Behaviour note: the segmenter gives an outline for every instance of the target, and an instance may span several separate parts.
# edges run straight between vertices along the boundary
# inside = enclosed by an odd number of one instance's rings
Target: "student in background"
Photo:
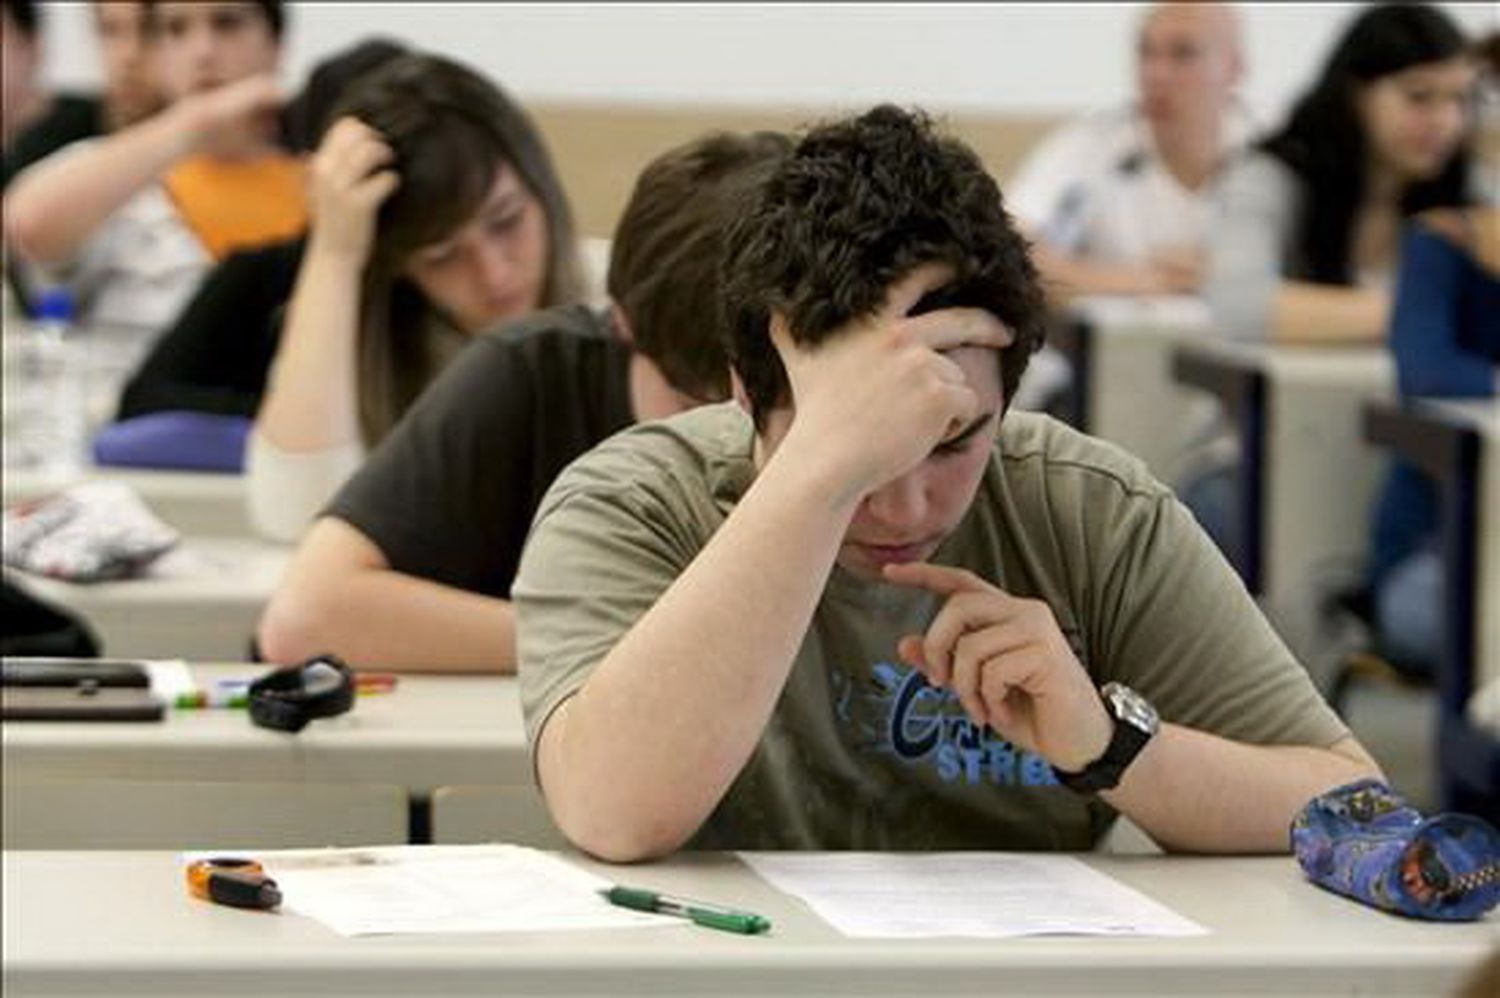
[[[1137,100],[1127,107],[1086,117],[1050,135],[1028,159],[1007,188],[1007,199],[1024,231],[1035,241],[1035,260],[1054,302],[1089,294],[1184,294],[1196,292],[1201,277],[1211,203],[1210,190],[1226,161],[1245,139],[1249,125],[1234,96],[1244,71],[1238,16],[1232,6],[1207,3],[1164,3],[1153,6],[1143,19],[1137,41]]]
[[[1418,217],[1404,232],[1389,338],[1396,363],[1398,390],[1403,397],[1494,398],[1500,376],[1500,210],[1493,202],[1481,207],[1437,210]],[[1418,468],[1399,460],[1393,463],[1376,510],[1372,540],[1371,580],[1378,648],[1396,667],[1413,674],[1432,675],[1442,653],[1442,563],[1439,551],[1440,501],[1434,485]],[[1500,36],[1497,32],[1480,45],[1491,102],[1500,94]],[[1500,169],[1499,160],[1487,165],[1492,181]],[[1493,131],[1500,121],[1487,123]]]
[[[116,418],[122,420],[160,411],[190,411],[252,418],[260,406],[269,370],[279,344],[283,314],[303,258],[307,237],[299,237],[232,254],[215,267],[168,330],[157,342],[122,390]],[[333,109],[358,79],[406,52],[404,45],[378,38],[361,42],[318,63],[300,94],[288,104],[283,115],[288,146],[297,155],[310,155],[321,140]]]
[[[0,72],[4,72],[0,79],[0,146],[8,158],[11,147],[17,138],[44,116],[47,110],[48,96],[41,85],[41,64],[40,19],[35,0],[0,0]]]
[[[1004,410],[1043,332],[1043,297],[1025,246],[977,155],[911,114],[889,106],[811,130],[758,189],[726,236],[722,292],[732,363],[747,403],[709,406],[621,433],[578,460],[555,481],[536,514],[515,587],[522,703],[540,784],[557,825],[583,850],[619,862],[680,848],[1089,849],[1121,812],[1166,846],[1195,851],[1286,851],[1289,819],[1315,793],[1377,772],[1205,538],[1139,462],[1042,416]]]
[[[105,82],[102,94],[57,93],[44,100],[39,112],[13,139],[7,135],[3,163],[0,167],[0,189],[22,169],[73,142],[125,128],[159,111],[163,101],[155,72],[153,23],[145,3],[126,0],[93,0],[92,17]],[[35,4],[21,0],[4,0],[5,30],[8,37],[22,11],[35,11]],[[35,53],[14,55],[6,48],[7,74],[35,60]],[[7,131],[25,118],[13,118],[7,107],[5,118]],[[21,15],[34,23],[34,12]],[[19,61],[14,68],[11,64],[13,57]]]
[[[1476,73],[1459,27],[1438,8],[1414,4],[1386,4],[1361,10],[1335,47],[1312,90],[1298,99],[1285,125],[1234,166],[1223,183],[1205,292],[1220,328],[1233,337],[1278,342],[1321,341],[1376,341],[1388,326],[1392,274],[1402,220],[1421,210],[1466,204],[1469,167],[1467,115]]]
[[[173,103],[167,110],[99,141],[78,144],[25,170],[6,193],[5,233],[16,254],[43,269],[45,280],[63,280],[76,291],[84,324],[136,327],[159,333],[178,313],[216,260],[237,248],[283,239],[302,230],[306,223],[301,165],[278,145],[276,114],[281,98],[274,76],[280,53],[284,9],[279,1],[215,2],[156,2],[148,4],[163,91]]]
[[[700,402],[727,398],[730,378],[718,327],[717,281],[722,231],[740,195],[790,147],[787,138],[770,133],[712,135],[664,153],[644,169],[615,233],[608,282],[613,305],[604,313],[579,305],[550,309],[475,340],[435,383],[350,481],[305,537],[259,627],[260,651],[274,661],[295,661],[329,650],[357,665],[392,669],[514,671],[515,653],[510,588],[532,513],[555,474],[588,448],[631,423],[670,415]]]
[[[539,309],[581,300],[581,282],[571,212],[541,136],[523,110],[489,81],[453,61],[415,53],[391,61],[360,80],[337,111],[310,165],[313,218],[309,238],[246,457],[251,521],[267,537],[293,541],[444,366],[473,336]]]
[[[1208,279],[1203,289],[1218,329],[1229,337],[1276,343],[1323,342],[1375,342],[1387,327],[1399,229],[1406,216],[1425,208],[1466,204],[1469,196],[1468,110],[1476,73],[1459,28],[1441,10],[1421,5],[1389,4],[1363,9],[1341,37],[1312,90],[1297,101],[1285,125],[1232,167],[1220,188]],[[1221,419],[1185,459],[1180,491],[1184,501],[1227,556],[1238,565],[1245,559],[1237,495],[1238,443]]]

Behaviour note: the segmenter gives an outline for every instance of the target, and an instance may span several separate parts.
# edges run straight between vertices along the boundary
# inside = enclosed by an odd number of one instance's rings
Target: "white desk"
[[[96,480],[119,481],[133,488],[157,516],[187,536],[220,536],[246,538],[254,536],[248,521],[243,475],[197,472],[95,467],[86,469],[72,479],[62,480],[29,471],[6,471],[3,477],[3,504],[7,506],[46,495],[79,481]]]
[[[106,655],[115,657],[168,658],[233,662],[246,658],[260,614],[276,588],[292,548],[243,538],[188,538],[152,566],[148,574],[140,578],[87,585],[75,584],[7,569],[6,577],[41,598],[80,613],[99,634]]]
[[[413,805],[411,836],[417,841],[427,840],[427,799],[436,788],[455,784],[516,789],[513,825],[496,816],[495,835],[548,825],[539,797],[529,794],[533,785],[515,679],[508,677],[403,675],[392,693],[359,696],[349,714],[316,721],[295,735],[255,727],[243,710],[172,710],[162,723],[13,722],[1,728],[5,782],[41,783],[54,781],[182,783],[281,783],[395,785],[404,788]],[[193,666],[198,681],[257,675],[269,667],[262,665]],[[143,799],[158,801],[172,788],[154,785]],[[108,817],[101,815],[101,840],[107,842]]]
[[[162,723],[8,722],[0,732],[7,775],[47,779],[89,777],[165,780],[267,780],[394,783],[423,794],[439,786],[455,784],[531,784],[516,681],[513,677],[402,675],[392,693],[360,695],[349,714],[315,721],[295,736],[254,726],[243,709],[173,710]],[[199,682],[220,678],[257,676],[271,667],[266,665],[192,665],[191,670]]]
[[[1176,482],[1183,453],[1194,437],[1212,423],[1217,408],[1210,401],[1177,382],[1172,375],[1172,355],[1177,346],[1213,338],[1212,317],[1205,303],[1195,298],[1086,297],[1073,301],[1061,323],[1054,329],[1050,341],[1071,361],[1073,380],[1071,423],[1077,428],[1118,445],[1145,461],[1156,476],[1169,483]]]
[[[1500,743],[1468,724],[1464,708],[1475,689],[1500,677],[1500,402],[1489,400],[1467,402],[1426,400],[1403,405],[1384,403],[1367,406],[1364,427],[1369,440],[1386,446],[1431,476],[1442,493],[1444,588],[1441,598],[1447,639],[1437,675],[1441,705],[1438,753],[1446,807],[1484,814],[1493,821],[1500,820]]]
[[[1183,939],[855,940],[844,938],[800,903],[771,888],[730,856],[692,854],[625,870],[589,864],[609,878],[735,905],[763,914],[774,922],[770,936],[742,937],[686,925],[613,932],[344,938],[301,916],[239,911],[190,899],[175,854],[32,852],[4,855],[4,988],[6,996],[257,993],[285,996],[345,994],[792,995],[1167,994],[1403,995],[1448,993],[1497,943],[1497,923],[1425,924],[1372,911],[1306,884],[1290,858],[1207,859],[1088,856],[1086,861],[1211,929],[1209,936]]]
[[[1172,366],[1177,379],[1219,395],[1241,447],[1239,502],[1246,563],[1237,567],[1288,644],[1308,662],[1315,649],[1318,579],[1333,570],[1346,575],[1362,568],[1368,547],[1370,510],[1384,476],[1384,456],[1364,443],[1361,420],[1364,403],[1393,395],[1395,367],[1384,347],[1323,348],[1255,345],[1220,341],[1178,347]]]

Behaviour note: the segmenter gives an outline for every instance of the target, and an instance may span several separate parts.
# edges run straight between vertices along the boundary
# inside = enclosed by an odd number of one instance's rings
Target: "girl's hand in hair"
[[[275,78],[268,74],[259,74],[185,97],[178,107],[184,123],[183,135],[189,152],[212,148],[226,139],[232,139],[250,132],[273,133],[276,123],[276,113],[284,102],[284,95]]]
[[[388,167],[395,155],[379,132],[354,117],[343,117],[328,130],[314,156],[309,169],[310,198],[312,218],[311,247],[319,253],[341,257],[361,268],[368,259],[374,238],[375,218],[380,206],[399,185],[399,176]]]

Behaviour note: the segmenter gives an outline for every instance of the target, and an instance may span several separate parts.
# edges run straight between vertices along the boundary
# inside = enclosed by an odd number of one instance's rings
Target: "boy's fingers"
[[[887,563],[883,569],[886,580],[895,584],[927,589],[939,595],[947,596],[966,591],[1001,591],[968,570],[925,562]]]
[[[925,295],[941,287],[949,279],[946,269],[929,265],[916,268],[895,282],[888,291],[885,306],[887,314],[898,317],[905,316],[916,303]]]
[[[923,651],[921,635],[906,635],[899,639],[897,646],[897,655],[901,660],[926,674],[928,667]]]
[[[907,321],[908,327],[916,339],[936,351],[951,350],[966,346],[999,349],[1010,346],[1014,341],[1014,333],[992,313],[979,308],[952,308],[929,313]]]
[[[988,724],[989,718],[983,699],[980,693],[981,663],[970,660],[956,665],[952,674],[952,690],[962,704],[965,711],[974,723],[982,727]]]

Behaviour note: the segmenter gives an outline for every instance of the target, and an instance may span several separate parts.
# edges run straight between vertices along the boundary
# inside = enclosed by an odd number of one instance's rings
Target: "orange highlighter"
[[[363,672],[355,671],[354,676],[357,694],[388,693],[395,689],[398,682],[398,677],[392,673]]]
[[[234,907],[268,910],[278,907],[283,899],[278,886],[265,872],[261,863],[255,860],[230,857],[216,857],[196,861],[188,865],[186,873],[189,891],[195,897]]]

